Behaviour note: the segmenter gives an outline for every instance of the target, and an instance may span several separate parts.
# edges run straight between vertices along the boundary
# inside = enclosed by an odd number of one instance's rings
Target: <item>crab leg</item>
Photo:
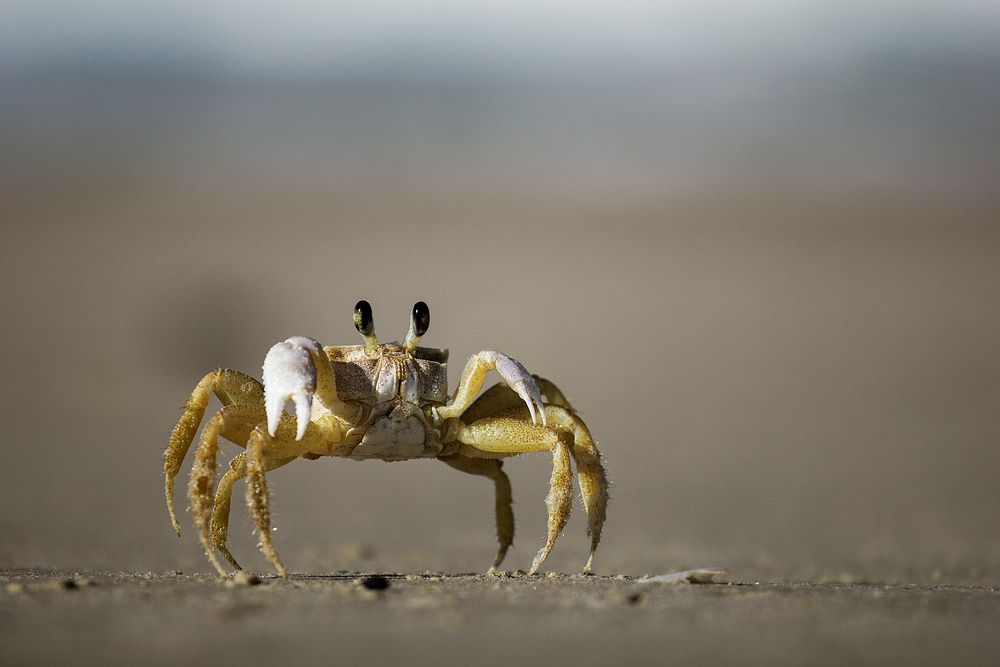
[[[219,481],[211,516],[211,534],[212,542],[215,547],[236,571],[243,569],[229,551],[227,544],[232,492],[235,482],[247,475],[246,452],[241,452],[229,462],[229,468]],[[266,470],[270,471],[293,461],[296,457],[266,459]]]
[[[590,572],[595,551],[600,541],[608,503],[608,480],[602,461],[602,456],[584,421],[571,409],[557,405],[547,405],[544,410],[550,427],[571,436],[571,453],[576,465],[577,476],[584,506],[588,515],[588,533],[591,539],[590,556],[582,572]],[[522,404],[494,413],[494,416],[521,421],[527,420],[530,415]],[[482,395],[464,415],[481,414],[479,401],[491,395],[495,387]],[[543,379],[539,384],[548,397],[553,397],[559,390]],[[507,399],[513,396],[513,392],[506,388]],[[493,400],[493,406],[501,404],[501,400]],[[552,386],[553,393],[548,392],[546,385]],[[476,453],[462,451],[468,456]]]
[[[588,515],[588,533],[591,539],[590,555],[582,572],[587,573],[591,571],[594,554],[600,541],[607,510],[609,482],[602,462],[602,456],[586,425],[573,410],[549,404],[546,408],[547,419],[552,427],[570,436],[571,452],[576,464],[578,483],[585,509]],[[519,407],[501,414],[523,418],[527,417],[524,407]]]
[[[224,576],[226,572],[213,551],[209,530],[209,521],[212,510],[212,493],[215,480],[219,436],[234,438],[241,432],[247,433],[264,418],[262,406],[242,405],[229,405],[218,411],[207,424],[202,433],[191,471],[188,489],[188,496],[196,529],[208,557],[219,574]]]
[[[459,385],[450,404],[434,409],[438,419],[446,419],[460,416],[472,403],[482,386],[486,376],[490,370],[496,370],[513,391],[523,400],[529,411],[533,423],[537,424],[540,417],[541,424],[545,424],[544,406],[539,388],[534,378],[519,361],[499,351],[481,351],[471,357],[464,369]]]
[[[572,406],[561,390],[552,382],[544,378],[538,376],[534,376],[539,387],[545,399],[547,405],[554,405],[572,410]]]
[[[251,377],[238,371],[227,369],[221,369],[207,374],[197,385],[187,402],[183,413],[173,430],[167,448],[164,453],[165,497],[170,519],[176,533],[180,536],[180,526],[175,513],[173,496],[174,482],[184,459],[197,432],[212,394],[216,395],[225,406],[237,404],[263,406],[264,397],[262,384]]]
[[[471,474],[484,476],[495,481],[495,510],[498,542],[499,548],[493,565],[490,569],[490,574],[497,571],[513,541],[514,533],[514,517],[512,509],[512,497],[510,481],[507,475],[502,470],[503,461],[496,459],[476,459],[455,455],[438,459],[456,469]]]
[[[560,439],[553,451],[553,468],[550,484],[550,491],[546,499],[546,505],[548,509],[548,526],[546,544],[536,555],[528,574],[533,575],[550,554],[556,540],[568,521],[572,504],[572,486],[573,474],[571,469],[569,448],[564,437]]]
[[[515,454],[524,452],[551,450],[553,455],[553,470],[550,482],[550,490],[546,500],[548,511],[548,526],[546,542],[533,561],[529,574],[534,574],[546,559],[569,518],[572,502],[572,470],[570,464],[569,442],[573,438],[568,434],[522,420],[508,417],[494,417],[480,420],[468,425],[461,424],[456,437],[460,442],[486,454]],[[464,449],[459,452],[467,456],[474,453]]]
[[[608,503],[608,482],[601,455],[585,423],[571,410],[558,406],[546,406],[546,413],[550,423],[556,428],[572,435],[572,445],[571,452],[576,464],[577,477],[585,509],[588,515],[588,533],[591,539],[590,555],[582,572],[587,573],[591,571],[594,554],[600,541]]]
[[[255,523],[258,531],[261,550],[282,577],[288,578],[288,569],[281,563],[271,539],[270,512],[269,497],[265,472],[270,469],[277,466],[270,463],[273,459],[293,458],[309,453],[310,449],[323,440],[326,434],[314,423],[309,423],[301,440],[292,440],[298,430],[295,418],[283,416],[276,430],[277,437],[271,437],[264,423],[253,430],[247,443],[246,452],[246,500],[249,512]]]

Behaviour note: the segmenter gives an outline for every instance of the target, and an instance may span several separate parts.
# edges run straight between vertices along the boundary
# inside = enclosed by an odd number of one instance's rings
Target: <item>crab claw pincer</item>
[[[540,420],[543,425],[547,425],[546,415],[541,393],[534,378],[521,362],[499,351],[489,351],[482,353],[494,366],[497,372],[508,385],[524,402],[527,406],[533,423],[537,424]]]
[[[266,355],[263,365],[263,379],[268,432],[274,438],[285,406],[290,399],[294,404],[297,427],[296,440],[301,440],[304,436],[309,423],[313,398],[317,383],[317,373],[311,349],[315,342],[303,337],[294,337],[274,345]]]

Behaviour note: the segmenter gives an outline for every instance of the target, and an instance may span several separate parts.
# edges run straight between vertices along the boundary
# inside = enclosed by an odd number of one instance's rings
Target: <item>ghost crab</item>
[[[591,549],[584,571],[589,573],[606,514],[607,480],[600,453],[587,427],[558,388],[550,381],[531,375],[519,361],[499,351],[482,351],[469,358],[452,399],[447,396],[447,350],[417,346],[429,326],[430,312],[423,301],[413,307],[409,331],[403,343],[378,343],[370,305],[362,300],[355,306],[354,321],[364,345],[322,347],[315,339],[297,336],[272,346],[263,363],[263,383],[237,370],[221,369],[207,374],[194,389],[164,451],[165,495],[171,521],[177,534],[181,534],[173,503],[174,480],[195,437],[212,393],[223,403],[202,431],[190,475],[188,495],[198,536],[212,564],[222,577],[227,574],[215,550],[236,570],[242,569],[226,546],[234,482],[246,477],[246,503],[259,535],[260,549],[283,578],[289,574],[272,545],[267,472],[297,460],[327,456],[392,461],[434,457],[458,470],[494,480],[498,551],[490,572],[497,572],[513,540],[514,530],[510,481],[502,469],[502,458],[533,451],[551,451],[553,458],[546,541],[535,557],[528,574],[534,574],[548,556],[569,517],[572,500],[572,457],[588,518]],[[219,436],[246,448],[232,459],[213,496]],[[503,381],[476,398],[490,370],[496,370]],[[289,400],[294,404],[295,416],[283,413]]]

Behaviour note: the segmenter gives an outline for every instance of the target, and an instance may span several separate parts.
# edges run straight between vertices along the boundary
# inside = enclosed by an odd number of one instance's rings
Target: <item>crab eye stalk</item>
[[[364,300],[360,300],[356,305],[354,311],[354,322],[358,332],[365,338],[365,343],[366,351],[371,352],[377,348],[379,343],[374,331],[374,323],[372,309],[369,303]]]
[[[354,322],[357,329],[364,337],[372,334],[374,330],[373,312],[369,302],[362,300],[356,304],[354,311]]]
[[[413,308],[412,315],[413,326],[416,336],[421,337],[426,334],[430,323],[430,313],[429,308],[425,302],[421,301],[415,304]]]
[[[420,338],[427,332],[430,322],[430,313],[429,308],[425,302],[419,301],[413,307],[409,331],[404,342],[404,348],[408,351],[412,352],[416,347]]]

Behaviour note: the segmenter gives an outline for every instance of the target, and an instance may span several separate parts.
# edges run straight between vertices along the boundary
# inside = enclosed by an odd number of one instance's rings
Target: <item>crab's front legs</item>
[[[262,425],[254,429],[247,443],[245,460],[246,488],[246,500],[249,511],[258,531],[261,550],[282,577],[288,578],[288,570],[280,560],[271,540],[271,521],[269,496],[265,472],[282,464],[280,459],[293,458],[308,454],[316,446],[330,436],[322,426],[309,422],[301,440],[292,441],[291,427],[294,423],[290,417],[284,416],[277,427],[277,438],[271,436]]]
[[[193,391],[177,424],[174,428],[164,455],[165,497],[170,519],[176,533],[180,536],[180,527],[175,513],[173,497],[174,481],[197,432],[212,394],[216,395],[225,407],[238,411],[252,410],[256,406],[259,415],[263,416],[263,387],[259,382],[243,373],[228,369],[220,369],[204,376]],[[234,416],[229,422],[232,432],[223,436],[238,442],[244,442],[249,433],[249,427],[240,438],[241,426],[248,422],[252,427],[257,421],[242,422]],[[216,429],[221,428],[221,424],[217,424]]]
[[[541,393],[534,378],[519,361],[499,351],[488,350],[480,352],[472,356],[464,368],[460,382],[450,404],[435,408],[434,413],[439,421],[459,417],[473,402],[490,370],[496,370],[509,387],[522,399],[527,406],[533,423],[547,424]]]
[[[247,424],[259,424],[263,417],[263,409],[257,406],[229,405],[217,412],[203,430],[190,475],[188,496],[196,529],[207,556],[219,574],[224,577],[227,573],[213,550],[214,545],[234,568],[240,569],[225,545],[227,526],[221,522],[228,523],[230,498],[233,483],[248,472],[244,455],[237,456],[226,475],[221,480],[213,508],[212,494],[215,478],[220,436],[236,441],[252,441],[264,429]],[[301,442],[290,442],[296,424],[293,417],[282,416],[278,431],[281,440],[271,439],[267,460],[260,464],[269,470],[283,465],[313,447],[323,436],[320,428],[308,423],[312,435]]]
[[[235,559],[229,549],[227,543],[233,487],[237,481],[247,476],[246,452],[242,452],[232,459],[229,464],[229,468],[219,482],[211,515],[211,540],[215,547],[236,571],[243,569]],[[294,461],[296,457],[272,458],[266,460],[266,470],[270,471]]]
[[[534,451],[552,451],[553,467],[549,493],[546,499],[548,518],[546,543],[534,558],[529,574],[534,574],[548,556],[568,520],[572,504],[572,485],[573,475],[570,463],[571,434],[513,418],[496,417],[483,419],[468,425],[460,424],[457,434],[457,440],[470,447],[459,452],[467,456],[510,455]]]

